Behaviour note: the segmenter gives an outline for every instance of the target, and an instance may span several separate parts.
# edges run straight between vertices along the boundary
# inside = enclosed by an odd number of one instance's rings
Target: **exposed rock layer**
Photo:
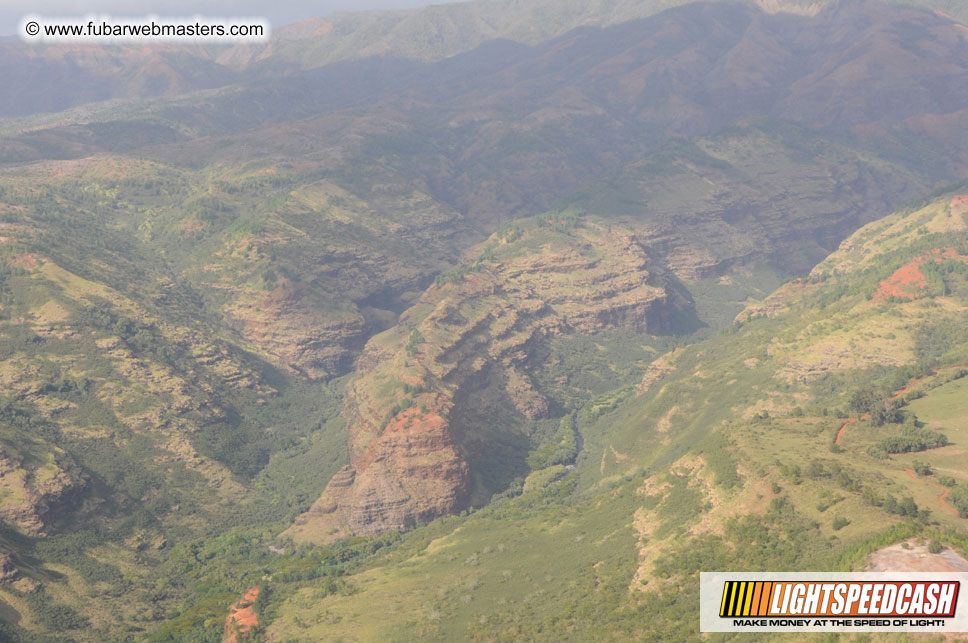
[[[655,333],[669,330],[672,308],[680,304],[660,276],[647,270],[648,257],[634,237],[624,231],[610,232],[590,224],[566,232],[550,230],[538,224],[509,240],[498,235],[485,245],[475,269],[462,271],[427,290],[414,307],[404,313],[398,326],[370,340],[357,366],[359,377],[349,386],[343,411],[350,428],[351,464],[334,476],[321,498],[287,532],[294,538],[320,542],[345,535],[405,529],[438,516],[465,509],[489,490],[480,488],[474,455],[491,431],[503,422],[544,417],[550,406],[529,376],[529,362],[537,344],[553,336],[569,333],[593,333],[615,327]],[[472,411],[474,404],[493,408]],[[482,413],[491,417],[480,423]]]

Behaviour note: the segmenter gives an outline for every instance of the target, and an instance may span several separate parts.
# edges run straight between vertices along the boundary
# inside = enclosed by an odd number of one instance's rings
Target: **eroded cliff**
[[[675,308],[687,306],[670,288],[666,276],[651,269],[648,254],[629,231],[572,217],[554,215],[507,227],[475,250],[478,259],[464,268],[441,276],[401,318],[398,325],[370,339],[357,366],[358,375],[348,388],[343,413],[349,425],[351,463],[332,479],[321,498],[285,533],[295,539],[322,542],[343,536],[403,528],[486,501],[494,480],[480,454],[495,450],[494,442],[507,441],[524,421],[548,416],[549,403],[529,373],[538,345],[554,336],[573,333],[591,334],[614,327],[658,334],[669,330]]]

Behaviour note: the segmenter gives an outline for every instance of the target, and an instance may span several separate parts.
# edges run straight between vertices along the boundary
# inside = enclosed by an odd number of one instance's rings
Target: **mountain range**
[[[968,428],[963,400],[968,155],[968,16],[959,3],[838,1],[544,3],[480,0],[407,12],[348,14],[279,28],[268,45],[217,47],[0,46],[0,115],[0,636],[16,640],[145,640],[608,639],[694,639],[699,570],[854,569],[879,547],[917,536],[962,549],[968,494],[959,444]]]

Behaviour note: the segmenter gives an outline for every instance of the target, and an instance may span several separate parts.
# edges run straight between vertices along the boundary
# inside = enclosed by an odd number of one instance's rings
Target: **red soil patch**
[[[945,249],[936,249],[933,253],[935,262],[939,264],[942,263],[943,259],[955,259],[961,261],[968,261],[968,256],[962,255],[952,248],[947,248]]]
[[[316,161],[307,160],[303,161],[295,162],[291,163],[291,168],[296,171],[302,172],[303,171],[310,171],[319,168],[322,164]]]
[[[435,396],[424,394],[417,399],[417,406],[402,410],[388,420],[382,435],[391,440],[402,440],[408,448],[421,449],[431,452],[440,448],[441,438],[448,430],[448,422],[440,413],[438,406],[434,402]],[[370,466],[381,453],[380,449],[363,446],[358,450],[351,452],[351,461],[358,472]],[[378,412],[371,407],[371,412],[378,416]],[[426,408],[425,412],[421,407]]]
[[[796,278],[780,286],[771,298],[777,297],[781,298],[792,293],[792,291],[799,291],[809,289],[815,289],[822,284],[819,282],[808,282],[802,278]]]
[[[247,234],[242,235],[239,239],[235,246],[235,250],[241,250],[245,251],[249,249],[251,245],[259,239],[253,234]]]
[[[968,195],[958,195],[953,197],[949,205],[949,207],[952,211],[964,209],[968,209]]]
[[[917,480],[936,487],[942,491],[937,500],[951,513],[957,517],[959,516],[958,510],[945,500],[951,490],[941,484],[918,478],[912,469],[905,469],[905,471],[912,479]],[[889,400],[895,400],[908,392],[924,378],[920,376],[911,381],[901,389],[894,393]],[[857,418],[848,419],[841,427],[835,439],[835,444],[840,445],[842,437],[848,425],[869,417],[869,414],[865,414]],[[956,365],[947,367],[937,370],[947,370],[964,367],[962,365]]]
[[[25,253],[12,258],[9,263],[12,266],[29,270],[35,268],[39,262],[33,254]]]
[[[946,259],[952,259],[962,261],[968,261],[968,257],[960,255],[956,250],[950,249],[938,249],[927,255],[913,259],[897,270],[890,276],[880,283],[873,299],[879,301],[893,296],[908,299],[915,299],[919,291],[927,287],[927,279],[921,271],[921,267],[925,261],[932,260],[937,264],[941,264]]]
[[[401,411],[390,420],[386,427],[386,431],[393,431],[412,430],[418,432],[428,427],[445,424],[445,420],[435,409],[431,408],[425,412],[416,407],[412,407]]]
[[[189,219],[179,223],[175,227],[176,230],[188,232],[194,232],[202,230],[203,226],[201,222],[196,219]]]
[[[913,299],[917,296],[917,292],[921,290],[927,286],[927,279],[920,269],[925,258],[916,258],[901,267],[879,285],[873,299],[877,301],[883,300],[893,296],[898,298]]]
[[[254,627],[258,625],[258,617],[254,609],[254,604],[259,596],[260,588],[256,586],[246,591],[237,603],[233,605],[227,618],[225,628],[224,643],[236,643],[239,635],[244,636]]]

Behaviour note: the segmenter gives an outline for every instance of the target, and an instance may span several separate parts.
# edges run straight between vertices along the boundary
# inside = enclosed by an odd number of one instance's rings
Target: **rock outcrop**
[[[8,554],[0,552],[0,584],[8,584],[20,578],[20,572],[13,560]]]
[[[471,506],[494,491],[479,481],[488,475],[475,460],[494,428],[548,415],[549,405],[528,373],[536,346],[554,336],[571,333],[589,334],[616,327],[659,334],[670,329],[673,307],[684,305],[666,286],[664,277],[649,270],[648,254],[629,232],[588,224],[565,229],[553,221],[539,221],[494,237],[480,249],[481,256],[473,266],[444,276],[401,316],[399,325],[371,339],[357,365],[358,376],[348,387],[343,412],[350,429],[350,465],[333,477],[321,498],[285,533],[295,539],[322,542],[352,534],[370,534],[389,529],[402,529]]]
[[[363,316],[359,312],[343,311],[333,314],[325,314],[301,299],[288,285],[281,285],[274,290],[259,297],[242,297],[227,308],[227,312],[247,339],[265,351],[288,369],[309,379],[325,379],[345,373],[365,342],[366,328]]]
[[[23,445],[27,451],[37,451],[37,453],[19,453],[7,445],[0,445],[0,520],[13,524],[28,534],[35,536],[45,535],[49,520],[57,512],[69,509],[85,485],[80,473],[67,454],[62,452],[40,452],[43,444]]]

